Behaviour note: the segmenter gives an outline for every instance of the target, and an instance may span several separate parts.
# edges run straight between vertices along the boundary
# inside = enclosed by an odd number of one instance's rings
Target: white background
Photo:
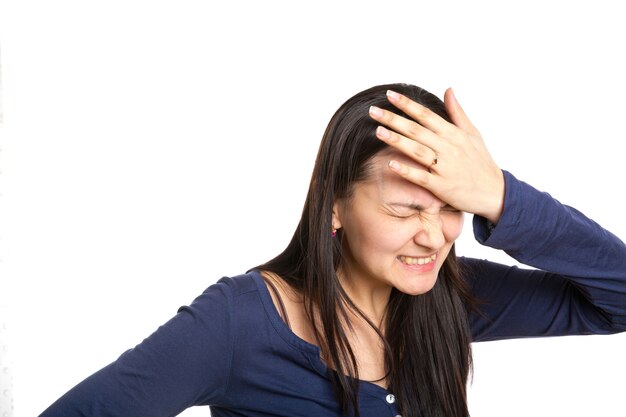
[[[334,110],[354,93],[376,84],[401,81],[419,85],[440,96],[451,85],[501,167],[595,219],[622,238],[626,238],[623,155],[626,81],[624,12],[619,2],[535,1],[512,2],[448,1],[375,2],[181,1],[20,1],[5,1],[0,11],[4,124],[0,156],[0,249],[0,296],[7,309],[13,366],[15,416],[35,416],[66,390],[137,343],[221,276],[239,273],[274,256],[287,244],[298,221],[320,137]],[[473,416],[625,416],[626,335],[495,342],[475,345],[475,376],[468,395]],[[512,263],[505,255],[478,246],[468,226],[457,244],[459,253]],[[183,415],[208,416],[208,408],[188,409]]]

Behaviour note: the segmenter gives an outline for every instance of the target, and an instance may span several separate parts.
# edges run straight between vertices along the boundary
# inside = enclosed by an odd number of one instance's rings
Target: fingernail
[[[370,115],[374,116],[375,117],[380,117],[383,115],[383,111],[379,108],[375,106],[370,106],[369,111]]]
[[[392,101],[397,101],[400,99],[400,95],[397,93],[391,90],[387,90],[387,92],[386,93],[388,98]]]
[[[395,171],[399,171],[400,169],[400,164],[394,160],[390,160],[388,165],[389,165],[390,168]]]
[[[383,127],[382,126],[378,126],[376,130],[376,135],[381,139],[389,139],[391,135],[389,131]]]

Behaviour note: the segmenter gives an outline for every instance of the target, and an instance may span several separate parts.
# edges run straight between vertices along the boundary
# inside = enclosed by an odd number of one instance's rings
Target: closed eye
[[[462,211],[454,207],[447,204],[440,209],[443,211],[448,212],[452,212],[457,213]]]
[[[407,219],[413,217],[419,213],[415,213],[407,215],[391,214],[390,212],[390,216],[401,219]]]
[[[392,204],[388,205],[384,208],[384,212],[388,215],[392,217],[402,219],[407,219],[419,215],[420,211],[417,207],[410,207],[407,205]]]

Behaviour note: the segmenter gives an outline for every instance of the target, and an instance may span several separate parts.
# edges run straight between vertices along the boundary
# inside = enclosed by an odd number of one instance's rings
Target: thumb
[[[445,91],[444,100],[445,108],[452,121],[456,126],[470,134],[476,136],[480,136],[479,132],[476,128],[471,122],[458,102],[451,87]]]

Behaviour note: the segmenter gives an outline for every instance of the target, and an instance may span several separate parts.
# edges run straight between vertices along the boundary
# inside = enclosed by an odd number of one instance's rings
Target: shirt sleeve
[[[475,216],[473,221],[475,237],[480,243],[504,251],[518,261],[533,268],[526,269],[502,265],[482,260],[461,258],[461,263],[477,301],[477,309],[470,314],[470,324],[475,341],[527,337],[614,333],[626,330],[626,247],[621,240],[575,209],[562,204],[548,194],[539,191],[504,171],[506,186],[504,212],[498,224],[494,226],[482,217]]]
[[[154,417],[174,416],[191,406],[218,403],[226,391],[229,381],[231,357],[233,349],[232,323],[233,311],[232,293],[224,279],[209,288],[188,306],[181,307],[175,316],[136,347],[125,352],[114,362],[82,381],[42,413],[40,417],[62,417],[85,416],[95,417],[130,416]]]

